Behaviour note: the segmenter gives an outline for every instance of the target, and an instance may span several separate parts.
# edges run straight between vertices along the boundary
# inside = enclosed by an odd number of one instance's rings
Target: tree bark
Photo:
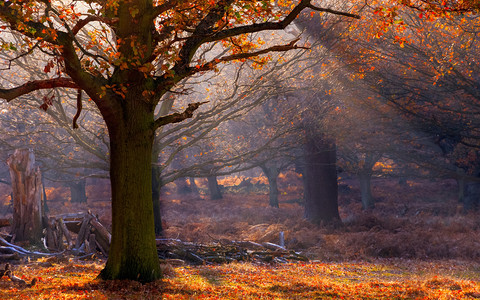
[[[141,282],[149,282],[161,278],[161,271],[155,241],[154,218],[152,196],[152,149],[154,137],[153,116],[154,107],[136,96],[142,93],[131,88],[132,98],[121,100],[123,112],[120,117],[111,115],[105,116],[110,138],[110,173],[112,193],[112,239],[108,259],[105,267],[99,275],[104,279],[134,279]]]
[[[34,154],[31,149],[17,149],[7,160],[11,177],[12,184],[13,204],[13,217],[12,232],[15,236],[16,241],[29,241],[37,244],[41,243],[42,233],[42,189],[40,169],[34,167],[35,161]]]
[[[208,177],[207,178],[209,191],[210,193],[210,199],[213,200],[218,200],[223,198],[216,176],[210,176]]]
[[[341,222],[338,209],[338,189],[336,165],[336,146],[334,142],[322,136],[307,132],[304,148],[305,163],[304,170],[304,179],[305,217],[314,224],[324,224]]]
[[[152,165],[152,198],[154,218],[155,234],[157,236],[163,236],[163,229],[161,213],[160,188],[161,190],[161,173],[160,168],[156,165]]]
[[[71,194],[71,202],[76,203],[87,203],[86,188],[86,179],[84,178],[77,181],[70,181],[68,184]]]
[[[278,208],[279,206],[278,194],[279,195],[277,180],[279,173],[279,172],[278,168],[274,167],[270,167],[263,165],[265,166],[261,166],[262,171],[263,171],[267,178],[269,183],[269,206],[274,207]]]

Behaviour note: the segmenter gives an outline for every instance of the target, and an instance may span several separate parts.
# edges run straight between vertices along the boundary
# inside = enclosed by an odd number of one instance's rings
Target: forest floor
[[[316,226],[304,221],[298,185],[290,176],[281,180],[280,208],[269,208],[265,189],[260,183],[249,189],[232,186],[239,183],[238,178],[221,181],[227,187],[222,200],[209,200],[207,195],[177,195],[172,187],[167,187],[163,196],[164,225],[167,237],[198,243],[210,243],[225,240],[242,240],[278,243],[279,232],[284,232],[286,247],[302,253],[310,258],[310,262],[274,263],[270,264],[254,262],[196,266],[184,265],[176,266],[164,265],[165,280],[144,285],[131,281],[116,281],[104,282],[95,280],[105,260],[81,261],[71,257],[43,259],[21,263],[14,266],[16,275],[26,280],[37,279],[36,286],[21,288],[4,278],[0,280],[0,299],[280,299],[480,299],[480,217],[478,213],[463,214],[456,200],[455,181],[414,181],[401,185],[392,180],[377,180],[373,182],[373,193],[377,202],[375,210],[361,211],[358,188],[353,181],[343,181],[339,199],[340,213],[344,225],[340,227]],[[57,189],[57,199],[51,200],[50,214],[91,210],[109,227],[110,221],[109,202],[91,196],[103,192],[90,190],[88,204],[75,204],[58,200],[67,196]]]

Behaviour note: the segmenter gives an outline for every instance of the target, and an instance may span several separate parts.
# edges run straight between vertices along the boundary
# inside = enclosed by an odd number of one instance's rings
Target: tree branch
[[[119,19],[111,19],[99,17],[99,16],[90,15],[83,19],[79,20],[71,30],[74,35],[75,35],[84,27],[89,23],[92,22],[96,21],[111,25],[119,21],[117,20]]]
[[[78,127],[77,121],[79,117],[82,110],[82,91],[83,90],[79,89],[77,91],[77,100],[76,98],[77,111],[72,121],[72,125],[73,129],[77,129]]]
[[[159,117],[154,123],[154,131],[158,128],[167,124],[176,123],[180,122],[188,118],[194,117],[193,116],[194,111],[198,109],[199,106],[203,104],[208,103],[208,100],[207,102],[203,102],[189,103],[187,108],[186,108],[184,112],[180,113],[175,113],[165,116]]]
[[[321,12],[326,12],[332,14],[344,16],[357,19],[361,19],[359,15],[345,12],[334,10],[327,8],[325,8],[317,7],[311,4],[310,3],[307,7],[313,10]]]
[[[78,85],[69,78],[60,77],[62,78],[57,78],[51,79],[30,81],[20,86],[13,88],[8,89],[4,89],[0,88],[0,98],[4,99],[8,102],[12,100],[17,97],[24,95],[36,90],[45,89],[49,89],[61,87],[70,88],[78,88]]]
[[[296,19],[304,9],[309,8],[313,10],[319,11],[326,12],[333,14],[356,18],[360,18],[358,15],[334,10],[330,9],[320,8],[315,6],[311,4],[311,0],[302,0],[282,21],[276,22],[266,22],[258,24],[253,24],[241,26],[220,31],[210,36],[205,38],[204,42],[211,42],[221,40],[230,37],[236,36],[242,34],[254,33],[267,30],[279,30],[284,29]]]
[[[302,46],[297,46],[296,43],[299,39],[299,37],[288,44],[280,45],[273,46],[265,49],[253,52],[245,53],[241,53],[225,56],[221,58],[214,60],[202,65],[198,65],[190,68],[192,73],[196,73],[204,71],[212,70],[214,67],[220,63],[223,63],[235,60],[247,59],[269,53],[274,52],[284,52],[289,50],[298,49],[310,49]]]
[[[172,8],[176,6],[177,2],[177,0],[172,0],[155,7],[154,10],[154,17],[156,17]]]

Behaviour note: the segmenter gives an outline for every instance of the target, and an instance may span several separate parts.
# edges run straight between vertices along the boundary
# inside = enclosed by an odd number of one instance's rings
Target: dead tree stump
[[[12,185],[13,205],[13,215],[12,234],[14,234],[16,241],[29,241],[32,243],[40,243],[42,236],[42,187],[40,169],[34,167],[35,161],[34,154],[31,149],[18,149],[6,160],[9,167]]]

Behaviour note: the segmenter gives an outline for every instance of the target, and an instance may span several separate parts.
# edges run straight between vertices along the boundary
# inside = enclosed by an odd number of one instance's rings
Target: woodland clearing
[[[231,178],[220,182],[226,186],[223,200],[209,200],[207,195],[177,195],[172,185],[164,189],[164,219],[167,237],[198,243],[210,243],[225,240],[242,240],[278,243],[279,232],[284,231],[286,248],[300,252],[310,258],[309,262],[270,263],[250,262],[235,262],[227,264],[195,265],[181,265],[163,264],[165,279],[144,285],[134,281],[99,281],[95,279],[105,264],[104,258],[84,261],[69,256],[27,261],[14,265],[14,274],[28,282],[36,277],[37,283],[32,287],[22,287],[13,283],[6,277],[0,280],[0,299],[7,299],[410,299],[480,299],[480,248],[478,244],[480,229],[478,213],[462,214],[456,200],[455,183],[450,181],[409,181],[403,186],[392,180],[374,180],[373,194],[377,201],[376,208],[370,211],[362,211],[354,181],[343,181],[339,200],[340,210],[344,225],[337,228],[312,225],[303,219],[302,206],[298,203],[301,197],[293,178],[281,177],[280,209],[268,207],[268,198],[263,187],[248,191],[236,188],[234,184],[240,180]],[[90,209],[99,215],[100,220],[109,227],[109,202],[99,198],[106,196],[99,186],[90,187],[88,204],[77,204],[64,201],[68,196],[63,188],[51,188],[49,192],[51,214],[80,211]]]

